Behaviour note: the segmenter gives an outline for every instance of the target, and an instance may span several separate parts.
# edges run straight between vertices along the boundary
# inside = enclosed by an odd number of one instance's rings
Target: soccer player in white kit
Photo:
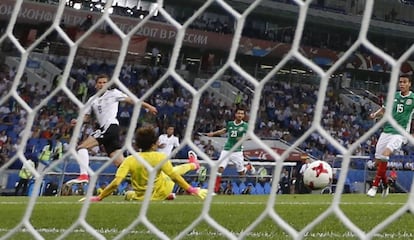
[[[113,161],[115,166],[119,166],[122,162],[124,158],[123,154],[119,153],[122,147],[119,139],[120,137],[120,129],[117,117],[119,102],[126,102],[130,104],[134,104],[134,100],[119,90],[114,88],[115,89],[108,89],[101,95],[95,95],[90,98],[86,104],[87,107],[84,121],[89,122],[91,110],[93,111],[100,127],[84,140],[77,148],[77,150],[81,163],[79,163],[80,169],[80,175],[75,179],[68,181],[67,184],[80,183],[87,183],[89,180],[89,176],[87,171],[87,167],[89,164],[89,157],[88,150],[101,144],[104,146],[106,152],[110,158],[117,156]],[[97,75],[95,87],[97,91],[102,90],[108,82],[109,78],[106,74]],[[157,114],[157,109],[153,106],[143,101],[142,106],[153,114]],[[76,124],[76,120],[72,119],[71,124]]]
[[[173,126],[168,126],[168,127],[165,134],[161,134],[158,139],[158,151],[161,152],[165,153],[167,156],[171,157],[170,155],[173,149],[179,146],[179,141],[178,137],[174,135],[174,130],[175,130]]]

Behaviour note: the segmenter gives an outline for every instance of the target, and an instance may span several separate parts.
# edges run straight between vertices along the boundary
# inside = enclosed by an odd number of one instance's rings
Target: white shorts
[[[220,162],[219,167],[226,168],[227,166],[230,162],[234,164],[236,168],[237,172],[243,172],[245,168],[244,165],[244,159],[243,152],[231,152],[226,150],[222,150],[219,159]]]
[[[399,150],[402,146],[404,144],[408,141],[407,140],[404,136],[397,134],[381,133],[381,134],[376,145],[375,158],[378,159],[385,160],[390,156],[384,156],[383,154],[384,152],[387,148],[391,150],[391,152],[394,152],[395,150]]]

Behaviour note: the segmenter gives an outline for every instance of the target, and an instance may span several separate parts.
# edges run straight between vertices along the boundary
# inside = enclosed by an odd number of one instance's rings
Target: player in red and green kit
[[[239,107],[235,111],[235,120],[227,122],[226,127],[219,130],[213,132],[207,133],[207,136],[210,137],[217,135],[221,135],[227,132],[227,140],[221,153],[219,159],[220,164],[218,170],[214,192],[218,193],[220,189],[221,180],[221,176],[228,163],[231,162],[235,165],[236,169],[240,176],[244,176],[247,171],[255,172],[255,169],[249,164],[244,166],[243,146],[241,145],[236,148],[231,153],[230,151],[237,143],[246,133],[248,128],[248,123],[244,121],[245,115],[245,110]]]
[[[388,182],[386,174],[387,164],[391,154],[396,150],[399,150],[403,144],[407,143],[407,139],[390,124],[386,123],[376,145],[375,158],[377,169],[376,175],[371,188],[368,190],[367,195],[373,197],[376,195],[379,184],[382,181],[384,188],[382,194],[383,198],[387,196],[389,192]],[[414,93],[410,91],[411,85],[411,78],[407,75],[403,75],[399,77],[399,91],[395,94],[392,112],[392,115],[395,121],[404,129],[408,132],[410,132],[411,122],[414,111]],[[385,107],[383,106],[375,112],[370,114],[370,118],[374,119],[385,112]]]
[[[142,150],[138,154],[149,166],[154,168],[164,162],[161,167],[157,170],[152,190],[151,200],[173,200],[176,194],[172,193],[175,182],[189,193],[204,200],[207,194],[207,190],[193,187],[181,176],[191,170],[197,170],[200,166],[196,155],[190,151],[189,154],[189,163],[180,165],[173,167],[170,160],[163,162],[167,156],[165,153],[157,152],[158,142],[158,137],[155,131],[152,127],[145,127],[137,130],[135,139],[137,147]],[[90,201],[95,202],[100,201],[111,194],[115,190],[129,173],[133,190],[125,192],[125,200],[143,200],[146,191],[148,187],[150,174],[144,164],[138,161],[135,157],[131,155],[125,159],[119,167],[113,180],[98,196],[91,197]],[[86,200],[84,198],[79,201]]]

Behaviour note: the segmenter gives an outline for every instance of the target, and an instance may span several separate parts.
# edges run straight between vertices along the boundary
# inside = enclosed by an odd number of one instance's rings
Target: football
[[[305,170],[303,178],[304,184],[309,188],[313,190],[325,188],[327,186],[332,182],[332,178],[333,174],[331,166],[326,162],[324,161],[318,160],[309,164],[308,168]]]

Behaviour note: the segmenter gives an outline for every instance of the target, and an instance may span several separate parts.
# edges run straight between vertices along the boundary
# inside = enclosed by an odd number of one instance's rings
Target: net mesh
[[[131,125],[135,125],[141,108],[140,101],[149,97],[170,75],[192,95],[193,99],[183,142],[193,148],[198,148],[191,139],[201,97],[208,87],[229,69],[235,71],[255,88],[250,108],[250,122],[256,121],[263,88],[282,67],[290,60],[296,60],[314,71],[321,78],[312,126],[282,155],[277,154],[264,144],[254,132],[254,124],[250,125],[244,140],[249,138],[264,148],[277,162],[272,179],[279,179],[283,168],[283,160],[313,132],[317,132],[334,145],[343,154],[342,170],[338,180],[337,192],[342,192],[352,153],[362,141],[366,140],[388,120],[403,133],[403,131],[392,118],[388,108],[384,118],[347,149],[337,142],[321,125],[322,114],[330,77],[359,47],[363,46],[382,58],[392,67],[391,82],[386,102],[390,104],[393,100],[393,94],[396,90],[398,76],[402,63],[414,52],[414,45],[398,59],[394,59],[369,41],[367,37],[374,4],[374,0],[367,0],[361,21],[361,26],[358,38],[348,50],[326,71],[321,68],[301,53],[300,46],[307,15],[311,1],[294,1],[299,9],[299,15],[291,49],[281,61],[261,80],[256,79],[237,64],[236,57],[243,28],[250,13],[263,1],[253,1],[249,7],[241,13],[232,8],[225,0],[208,0],[183,24],[178,23],[163,7],[163,1],[158,1],[158,6],[155,10],[177,31],[176,38],[168,68],[163,76],[139,99],[135,97],[137,104],[134,109]],[[2,172],[17,159],[27,160],[24,154],[27,142],[30,137],[34,119],[41,109],[50,99],[63,92],[79,109],[78,123],[71,139],[69,151],[64,155],[78,158],[75,150],[81,127],[85,106],[68,87],[69,74],[74,64],[76,53],[83,41],[102,24],[108,25],[120,39],[122,44],[112,77],[111,82],[130,96],[134,94],[117,78],[120,74],[132,36],[150,20],[151,12],[126,34],[110,18],[109,8],[113,5],[113,1],[107,1],[101,16],[82,37],[75,42],[71,40],[59,25],[65,9],[65,1],[60,1],[51,26],[29,47],[25,49],[16,38],[13,33],[23,0],[17,0],[5,32],[1,35],[0,42],[10,40],[20,53],[21,57],[10,91],[1,98],[0,105],[5,104],[9,98],[14,98],[27,113],[27,124],[23,131],[17,154],[1,168]],[[213,3],[218,5],[234,18],[236,23],[234,35],[227,60],[218,70],[201,88],[196,89],[178,74],[176,69],[186,30],[193,21],[199,17]],[[401,217],[408,208],[414,209],[412,195],[401,208],[368,232],[362,231],[346,216],[339,206],[341,202],[341,194],[335,194],[330,207],[302,229],[296,230],[275,211],[274,207],[277,202],[277,195],[273,194],[269,195],[266,208],[249,227],[237,235],[225,228],[208,214],[213,199],[211,192],[204,203],[204,208],[198,217],[175,238],[183,238],[200,223],[204,221],[228,239],[243,239],[266,218],[270,218],[294,239],[301,239],[317,225],[329,216],[336,215],[345,226],[359,238],[370,239],[387,225]],[[61,83],[35,107],[30,107],[18,93],[17,88],[20,83],[28,61],[29,55],[39,43],[43,41],[54,30],[70,48]],[[116,239],[122,239],[139,224],[143,224],[156,236],[161,239],[169,239],[146,215],[150,201],[148,192],[142,204],[141,213]],[[36,239],[43,238],[30,222],[30,218],[38,197],[34,193],[19,224],[0,239],[12,238],[15,233],[24,227]],[[63,239],[80,226],[97,239],[106,238],[85,220],[91,203],[87,200],[83,206],[79,217],[58,239]],[[44,173],[38,173],[34,168],[28,167],[37,179],[34,188],[34,192],[40,191]],[[130,128],[127,134],[125,149],[134,152],[132,141],[134,129]],[[97,173],[89,168],[92,177],[91,184],[96,183],[97,176],[110,164],[109,160]],[[208,158],[207,162],[212,170],[212,179],[214,179],[218,163]],[[48,171],[61,163],[58,161],[49,166]],[[214,189],[214,182],[210,180],[209,189]],[[87,196],[92,196],[92,188],[88,190]],[[276,183],[272,188],[272,192],[276,192]],[[411,137],[409,142],[414,143]],[[200,152],[203,157],[207,156]]]

